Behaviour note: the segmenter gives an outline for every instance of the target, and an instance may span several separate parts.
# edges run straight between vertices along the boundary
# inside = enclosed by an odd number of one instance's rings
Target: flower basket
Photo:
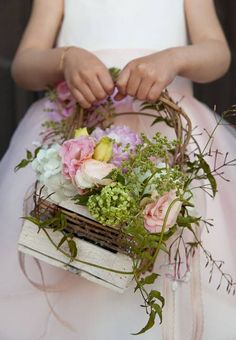
[[[25,214],[23,227],[18,244],[19,250],[55,266],[65,269],[96,283],[123,293],[132,283],[136,283],[135,292],[139,291],[144,299],[144,306],[149,318],[147,325],[137,334],[141,334],[151,328],[157,314],[162,321],[162,311],[164,304],[164,297],[155,289],[148,290],[146,286],[152,286],[160,275],[152,270],[160,251],[168,255],[169,266],[174,269],[169,279],[177,282],[185,279],[190,274],[191,258],[200,246],[209,261],[221,272],[221,267],[203,246],[196,230],[207,221],[195,214],[193,185],[194,181],[207,181],[213,198],[217,191],[217,183],[213,175],[217,176],[217,170],[211,170],[205,159],[207,147],[212,145],[208,140],[203,152],[192,134],[191,120],[179,105],[172,100],[167,91],[163,92],[159,99],[154,103],[143,103],[137,112],[117,112],[112,97],[89,110],[85,110],[72,100],[69,92],[65,94],[66,85],[63,83],[63,99],[60,99],[60,87],[47,95],[50,101],[56,101],[57,114],[64,114],[68,105],[70,113],[58,120],[46,122],[43,126],[42,145],[33,152],[27,151],[27,157],[16,166],[17,170],[31,163],[37,175],[38,180],[30,197],[31,207]],[[138,115],[152,118],[152,127],[162,122],[174,131],[176,138],[173,142],[158,132],[151,139],[143,134],[139,136],[126,127],[112,126],[115,117]],[[231,290],[234,285],[231,278],[224,276]],[[195,149],[192,153],[188,148],[191,138]],[[188,237],[184,239],[186,234],[191,235],[190,242]]]
[[[121,273],[114,273],[111,282],[106,280],[107,272],[102,268],[98,274],[98,268],[88,265],[85,271],[83,265],[69,261],[65,255],[63,259],[57,260],[58,252],[46,237],[39,239],[39,235],[32,221],[28,220],[24,222],[23,229],[19,241],[19,251],[32,255],[49,263],[83,276],[90,280],[100,283],[118,291],[123,292],[128,286],[132,279],[131,275],[120,274],[124,272],[132,272],[132,263],[131,259],[130,246],[132,242],[132,237],[127,236],[122,230],[116,227],[103,225],[93,219],[86,209],[80,206],[76,205],[70,200],[63,201],[63,203],[57,204],[51,197],[45,198],[40,191],[40,186],[37,182],[33,198],[35,206],[31,213],[32,216],[39,215],[43,218],[53,217],[59,213],[63,213],[67,220],[65,230],[74,235],[74,240],[79,243],[79,250],[82,243],[86,247],[93,245],[93,256],[89,258],[91,262],[106,267],[106,262],[105,258],[112,256],[117,265],[116,269],[119,268]],[[174,156],[177,162],[177,157],[181,158],[187,145],[189,137],[186,137],[191,129],[191,122],[179,106],[175,104],[166,92],[162,96],[156,106],[157,111],[163,111],[172,118],[174,127],[177,137],[181,137],[184,141],[182,145],[177,147]],[[75,128],[79,128],[83,119],[80,112],[80,116],[75,116],[68,125],[69,130],[73,126],[72,132]],[[183,133],[181,116],[184,116],[187,121],[187,129],[188,133]],[[60,236],[57,231],[52,233],[52,237],[55,241],[58,235],[60,242]],[[150,263],[144,271],[151,271],[154,263]],[[132,115],[139,114],[139,112],[123,113],[119,115],[129,114]],[[149,249],[150,256],[154,254],[155,249]],[[147,261],[143,259],[139,266],[142,267]],[[146,112],[145,115],[155,118],[154,115]],[[35,241],[36,237],[38,248],[35,247]],[[84,260],[88,262],[88,256]]]

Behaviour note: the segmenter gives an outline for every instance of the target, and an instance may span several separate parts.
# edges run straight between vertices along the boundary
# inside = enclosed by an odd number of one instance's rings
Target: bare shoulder
[[[42,49],[51,48],[54,44],[57,35],[63,18],[64,8],[64,0],[34,0],[31,15],[18,50],[18,53],[30,48],[35,48]]]
[[[223,41],[225,42],[225,38],[215,10],[214,0],[184,0],[185,6],[185,10],[188,28],[191,39],[193,43],[198,43],[198,42],[211,39]]]

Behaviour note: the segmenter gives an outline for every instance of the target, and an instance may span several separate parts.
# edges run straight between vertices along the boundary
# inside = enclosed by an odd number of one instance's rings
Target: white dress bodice
[[[119,49],[123,48],[161,50],[169,47],[185,45],[187,40],[183,0],[108,0],[65,0],[64,19],[61,29],[58,41],[60,45],[68,44],[71,45],[76,44],[88,50]]]
[[[116,66],[122,68],[131,60],[157,51],[176,46],[183,46],[187,44],[187,34],[185,17],[184,12],[184,0],[111,0],[65,0],[64,17],[58,37],[57,42],[57,46],[67,46],[72,45],[81,47],[94,52],[108,67]],[[192,94],[192,86],[189,80],[178,77],[172,85],[180,94]]]

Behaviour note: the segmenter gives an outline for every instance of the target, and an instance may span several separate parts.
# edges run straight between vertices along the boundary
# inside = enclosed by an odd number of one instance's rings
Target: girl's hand
[[[64,77],[73,95],[83,108],[89,108],[94,103],[101,100],[105,99],[107,96],[112,94],[114,88],[114,84],[111,76],[108,70],[104,64],[93,54],[85,50],[80,48],[72,47],[66,52],[64,60],[63,67]]]
[[[121,72],[117,81],[118,93],[115,98],[117,100],[122,100],[127,94],[140,100],[152,101],[156,101],[159,97],[161,93],[174,79],[179,72],[176,59],[174,55],[174,49],[169,49],[157,53],[136,59],[128,63],[124,69]]]

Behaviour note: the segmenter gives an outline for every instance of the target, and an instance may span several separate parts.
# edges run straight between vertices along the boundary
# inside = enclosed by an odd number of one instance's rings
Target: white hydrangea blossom
[[[72,184],[70,180],[66,179],[62,174],[62,163],[61,158],[59,154],[59,151],[61,147],[59,144],[54,144],[48,148],[44,148],[39,151],[37,156],[33,162],[32,161],[32,166],[37,175],[38,180],[45,186],[49,195],[53,194],[52,198],[56,201],[60,202],[61,201],[69,197],[76,195],[76,190]]]
[[[51,200],[52,198],[55,202],[59,203],[64,200],[65,200],[74,196],[78,193],[75,188],[72,184],[70,180],[66,179],[61,173],[55,175],[45,179],[45,180],[43,184],[46,186],[48,195],[51,195]]]
[[[59,156],[59,151],[61,147],[59,144],[53,144],[52,146],[48,148],[44,148],[39,151],[37,156],[33,162],[32,161],[32,166],[37,175],[39,181],[43,183],[52,176],[61,173],[62,169],[62,163],[60,155]]]

